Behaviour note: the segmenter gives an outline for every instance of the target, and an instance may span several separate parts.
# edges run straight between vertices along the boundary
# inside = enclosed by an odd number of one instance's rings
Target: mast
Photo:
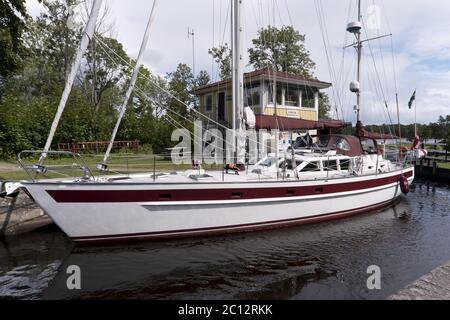
[[[236,151],[237,163],[241,160],[245,160],[245,138],[243,138],[244,121],[244,85],[242,45],[242,34],[243,30],[242,23],[242,0],[233,0],[232,5],[232,30],[231,34],[232,40],[232,57],[233,69],[232,71],[233,75],[232,80],[233,86],[232,90],[233,102],[233,121],[232,128],[235,135],[237,132],[237,140]]]
[[[360,88],[357,93],[357,122],[360,123],[361,117],[360,117],[361,95],[361,69],[362,53],[361,32],[362,31],[359,31],[356,36],[357,36],[357,49],[358,53],[357,70],[357,80],[359,84]],[[358,0],[358,22],[361,26],[362,25],[361,18],[362,20],[361,11],[361,0]]]
[[[361,73],[362,51],[362,47],[363,49],[361,38],[362,23],[361,6],[361,0],[358,0],[358,19],[356,22],[352,22],[347,25],[347,32],[354,34],[356,38],[356,42],[352,45],[357,51],[357,77],[356,81],[351,82],[350,87],[350,91],[356,94],[357,98],[357,103],[355,109],[357,116],[357,135],[360,136],[360,132],[362,128],[361,118],[360,114],[361,100]]]
[[[243,77],[242,54],[242,22],[241,20],[242,0],[233,0],[232,41],[233,78],[233,129],[236,131],[242,130],[243,108]]]
[[[75,80],[76,75],[80,66],[83,55],[87,48],[95,30],[95,26],[97,21],[103,0],[94,0],[87,24],[85,29],[73,63],[65,85],[65,86],[52,126],[42,154],[39,163],[42,165],[46,158],[48,152],[51,148],[52,142],[68,100],[70,94]]]
[[[363,40],[361,37],[361,31],[363,26],[362,19],[362,13],[361,0],[358,0],[358,19],[356,22],[352,22],[347,25],[347,31],[355,35],[356,42],[352,44],[345,47],[344,48],[354,47],[357,51],[357,79],[351,82],[350,87],[350,91],[356,94],[357,98],[357,103],[355,109],[357,116],[357,136],[361,137],[363,134],[363,125],[361,121],[361,106],[362,102],[361,87],[361,73],[363,43],[388,37],[392,36],[392,34],[389,34]]]
[[[142,60],[147,47],[148,42],[151,28],[154,20],[154,13],[155,13],[158,0],[154,0],[149,19],[144,36],[133,73],[131,78],[129,87],[126,93],[124,101],[121,107],[119,116],[106,152],[102,164],[97,165],[99,170],[106,170],[107,166],[107,162],[111,152],[115,140],[123,118],[126,112],[128,103],[132,93],[134,90],[136,82],[138,78],[140,69],[142,65]]]

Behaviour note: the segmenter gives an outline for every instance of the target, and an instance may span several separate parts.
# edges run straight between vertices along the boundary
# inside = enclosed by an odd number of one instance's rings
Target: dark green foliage
[[[28,29],[23,29],[24,48],[29,54],[22,59],[22,69],[16,69],[16,75],[0,81],[0,158],[12,157],[23,149],[41,149],[45,143],[62,93],[67,75],[82,33],[82,27],[70,23],[72,8],[76,0],[43,0],[46,11],[34,20],[30,18],[27,22]],[[129,84],[129,78],[135,63],[125,52],[122,45],[116,39],[97,34],[95,41],[90,43],[59,126],[52,147],[56,148],[58,143],[65,143],[85,141],[109,141],[118,116],[118,112]],[[209,84],[209,75],[203,70],[196,79],[187,65],[180,64],[175,72],[168,74],[166,79],[153,75],[143,67],[116,140],[139,140],[146,150],[162,152],[173,144],[170,140],[174,125],[168,114],[179,122],[177,127],[184,126],[190,128],[193,115],[192,109],[196,107],[198,102],[192,92],[195,87]],[[23,6],[24,1],[1,1],[3,8],[8,3],[16,3]],[[26,15],[25,9],[19,13]],[[168,95],[165,91],[169,91],[173,95]]]
[[[328,119],[329,117],[329,113],[331,110],[331,106],[328,95],[322,92],[320,92],[319,97],[319,119]]]
[[[252,40],[254,48],[249,49],[250,63],[257,69],[265,69],[267,68],[282,72],[286,72],[291,74],[300,75],[307,77],[311,77],[316,64],[311,59],[309,53],[306,49],[305,44],[305,36],[301,34],[291,26],[286,26],[279,29],[275,27],[269,26],[258,31],[258,38]]]
[[[26,28],[26,21],[28,17],[25,4],[26,0],[0,0],[0,81],[4,81],[3,79],[19,71],[23,65],[23,58],[28,53],[23,43],[23,33]]]
[[[437,122],[428,124],[418,124],[417,127],[418,133],[421,139],[437,139],[438,141],[448,139],[450,131],[450,115],[445,117],[441,115]],[[398,127],[394,125],[395,126],[389,126],[385,124],[383,125],[370,125],[366,126],[366,129],[373,132],[390,133],[389,128],[391,128],[391,130],[394,135],[398,135]],[[415,127],[414,123],[409,125],[402,125],[401,128],[403,138],[410,139],[414,138],[415,134]]]
[[[218,65],[219,67],[219,75],[222,80],[226,80],[231,79],[232,75],[232,53],[227,43],[218,47],[213,48],[208,51]]]

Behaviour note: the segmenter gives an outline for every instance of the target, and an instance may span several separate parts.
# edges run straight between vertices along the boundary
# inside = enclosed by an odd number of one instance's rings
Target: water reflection
[[[387,210],[338,221],[289,229],[214,238],[143,244],[130,246],[99,248],[69,248],[60,234],[54,232],[41,236],[39,243],[32,244],[29,250],[19,247],[11,248],[11,241],[8,253],[0,252],[0,257],[8,262],[0,267],[0,291],[2,295],[12,295],[21,291],[18,284],[13,290],[2,282],[5,276],[12,283],[17,274],[26,274],[31,270],[18,268],[29,265],[36,275],[32,282],[24,284],[34,289],[21,296],[55,299],[222,299],[383,299],[450,259],[450,249],[448,245],[450,222],[448,214],[450,201],[449,187],[419,183],[409,196]],[[66,286],[67,276],[65,271],[69,265],[79,265],[82,271],[82,291],[69,291]],[[382,291],[369,291],[366,286],[367,268],[371,265],[379,265],[382,271]],[[54,279],[47,290],[49,273]],[[36,257],[34,263],[26,262],[27,257]],[[55,241],[62,250],[55,250]],[[54,267],[61,263],[58,273]],[[57,239],[48,240],[52,236]]]
[[[60,231],[56,231],[53,227],[48,229],[26,235],[0,240],[0,299],[37,299],[48,286],[58,272],[63,260],[69,255],[73,246]]]

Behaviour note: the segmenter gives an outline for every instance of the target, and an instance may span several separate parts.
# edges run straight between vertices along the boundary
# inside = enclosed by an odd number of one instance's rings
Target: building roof
[[[295,75],[277,71],[275,72],[269,69],[262,69],[258,70],[244,74],[244,81],[247,83],[254,81],[263,80],[269,80],[273,81],[276,76],[277,81],[319,89],[325,89],[330,87],[333,85],[331,83],[320,81],[316,79],[312,79],[302,76]],[[231,80],[225,80],[210,84],[198,88],[193,92],[196,94],[208,93],[213,89],[220,89],[227,88],[231,87]]]

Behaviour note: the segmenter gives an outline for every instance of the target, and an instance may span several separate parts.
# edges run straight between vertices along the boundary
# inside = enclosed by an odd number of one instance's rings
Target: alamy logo
[[[381,8],[376,5],[372,5],[368,7],[367,12],[367,18],[366,22],[368,30],[380,30],[381,28]]]
[[[74,6],[70,6],[68,9],[68,18],[66,24],[69,29],[75,29],[77,25],[76,22],[78,17],[78,13],[75,10],[76,7]]]
[[[370,276],[367,281],[367,288],[370,290],[381,290],[381,269],[379,266],[373,265],[369,267],[368,266],[367,272]]]
[[[81,269],[79,266],[73,265],[68,267],[66,272],[69,276],[66,282],[66,283],[68,290],[81,290]]]
[[[228,129],[224,132],[217,129],[205,129],[201,121],[195,121],[193,137],[188,129],[178,129],[174,131],[171,138],[173,142],[178,142],[178,145],[173,148],[171,154],[172,162],[177,165],[184,164],[190,164],[193,157],[196,162],[210,165],[214,164],[237,163],[247,163],[251,165],[256,164],[259,160],[264,159],[270,152],[274,153],[282,147],[279,142],[280,134],[279,130],[273,130],[269,132],[265,130],[260,130],[257,132],[254,130],[243,130],[236,132]]]

